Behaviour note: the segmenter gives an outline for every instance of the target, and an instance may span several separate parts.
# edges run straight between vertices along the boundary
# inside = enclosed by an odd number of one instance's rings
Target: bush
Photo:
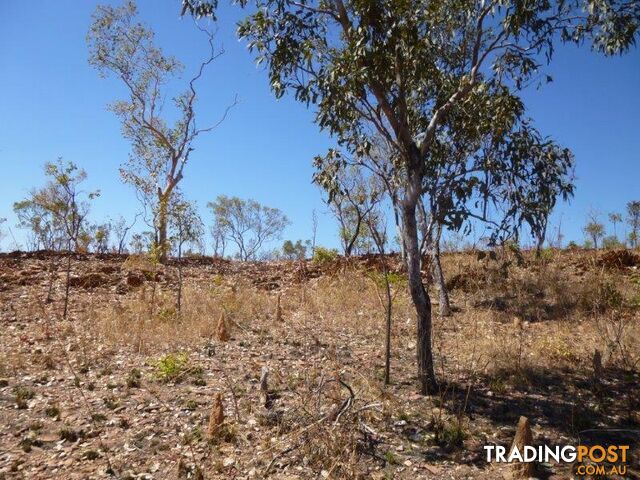
[[[156,377],[160,380],[165,382],[174,381],[182,375],[188,363],[188,356],[184,353],[180,353],[178,354],[169,354],[156,361],[154,365],[156,369]]]
[[[602,245],[604,249],[609,249],[624,248],[624,246],[619,240],[616,236],[607,236],[609,237],[605,237],[602,241]]]
[[[334,261],[338,258],[338,251],[335,249],[331,249],[319,246],[314,249],[313,262],[321,264],[330,263]]]
[[[407,281],[406,276],[398,273],[392,272],[388,272],[387,278],[391,287],[398,288],[405,288]],[[376,271],[371,271],[366,273],[367,277],[368,277],[375,283],[378,288],[385,288],[385,283],[384,274],[380,272]]]
[[[435,436],[434,440],[436,444],[443,448],[448,453],[463,447],[464,441],[467,437],[466,433],[460,421],[450,421],[436,424],[435,429]]]
[[[577,302],[578,307],[587,312],[597,312],[602,313],[611,309],[621,308],[625,301],[623,294],[618,288],[617,284],[609,278],[594,275],[589,278],[585,279],[583,286],[578,293]]]

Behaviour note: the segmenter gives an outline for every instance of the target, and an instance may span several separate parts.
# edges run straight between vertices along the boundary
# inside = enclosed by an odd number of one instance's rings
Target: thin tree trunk
[[[396,227],[396,231],[398,235],[400,242],[400,248],[401,260],[406,263],[406,252],[400,219],[400,214],[397,207],[394,205],[394,222]]]
[[[177,304],[177,311],[180,312],[181,310],[181,304],[182,284],[183,280],[182,271],[182,244],[179,240],[178,247],[178,281]]]
[[[420,391],[423,395],[436,393],[438,387],[434,370],[431,340],[432,334],[431,301],[422,281],[421,272],[421,254],[418,239],[416,215],[416,201],[407,200],[402,204],[403,235],[406,252],[406,261],[410,293],[416,310],[417,330],[417,344],[416,348],[418,368],[418,377],[420,385]]]
[[[377,230],[376,226],[369,216],[368,221],[368,225],[375,244],[378,250],[383,270],[385,289],[386,302],[384,306],[386,318],[385,347],[385,363],[384,384],[389,386],[390,382],[391,340],[392,312],[392,303],[393,301],[389,279],[389,271],[385,255],[385,245],[386,231],[383,233]],[[382,304],[382,298],[378,293],[378,295]]]
[[[546,232],[547,228],[546,223],[545,225],[537,240],[536,250],[536,254],[535,255],[536,259],[540,259],[542,255],[542,250],[546,236]]]
[[[68,305],[70,290],[70,282],[71,260],[72,253],[71,250],[71,240],[68,244],[67,259],[66,278],[65,293],[63,315],[63,319],[67,320],[66,319],[68,314]]]
[[[440,251],[441,225],[437,225],[435,239],[434,237],[432,248],[433,271],[434,277],[439,293],[439,315],[445,317],[451,315],[451,307],[445,279],[441,264]]]
[[[385,385],[390,385],[391,338],[392,316],[392,299],[387,267],[383,248],[381,254],[385,284],[386,294],[386,324],[385,347],[385,372],[384,381]]]
[[[167,259],[167,224],[168,220],[167,209],[166,201],[162,200],[160,202],[160,209],[158,219],[158,242],[157,246],[158,252],[158,259],[160,263],[165,264]]]
[[[52,254],[49,269],[49,282],[46,300],[45,299],[45,303],[50,304],[53,300],[53,287],[55,276],[57,269],[57,265],[55,261],[55,258]]]

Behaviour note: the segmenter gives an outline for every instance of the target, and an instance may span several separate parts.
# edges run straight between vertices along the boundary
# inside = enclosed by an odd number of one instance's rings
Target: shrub
[[[388,272],[387,276],[390,286],[398,289],[406,287],[407,281],[406,276],[395,272]],[[385,283],[384,274],[381,272],[375,271],[371,271],[366,273],[367,277],[369,277],[375,284],[379,288],[385,288]]]
[[[15,400],[18,409],[26,409],[28,405],[27,406],[27,401],[33,399],[36,394],[30,388],[22,386],[17,386],[14,388]]]
[[[602,245],[604,249],[609,249],[624,248],[624,246],[619,240],[616,236],[606,236],[602,241]]]
[[[140,387],[140,383],[142,376],[142,374],[140,370],[136,368],[133,368],[129,373],[126,380],[126,384],[128,388],[138,388]]]
[[[335,249],[331,249],[319,246],[314,249],[313,262],[321,264],[330,263],[334,261],[338,258],[338,251]]]
[[[172,354],[174,353],[164,356],[153,364],[156,369],[156,377],[160,380],[165,382],[174,381],[179,377],[180,377],[185,370],[188,363],[188,355],[185,353]]]
[[[49,405],[45,410],[45,415],[49,417],[55,418],[60,416],[60,410],[58,406],[56,405]]]
[[[595,278],[587,278],[578,296],[578,305],[583,311],[592,312],[604,312],[608,310],[622,307],[625,300],[617,285],[609,278],[594,275]]]
[[[450,452],[462,447],[463,443],[467,436],[460,421],[452,421],[448,422],[444,422],[436,424],[434,441],[446,451]]]
[[[75,431],[70,428],[66,427],[64,427],[59,430],[59,436],[61,440],[64,440],[71,443],[75,443],[80,437],[80,435]]]

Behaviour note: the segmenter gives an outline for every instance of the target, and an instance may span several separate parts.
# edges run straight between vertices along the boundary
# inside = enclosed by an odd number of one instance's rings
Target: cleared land
[[[61,321],[65,257],[46,253],[0,255],[0,478],[108,478],[110,469],[119,478],[211,478],[375,478],[498,479],[509,469],[487,464],[481,447],[489,442],[509,447],[520,415],[530,418],[536,443],[565,444],[585,439],[584,430],[607,428],[640,429],[640,257],[632,252],[547,251],[541,260],[507,250],[494,258],[477,252],[445,255],[444,264],[455,312],[450,318],[434,318],[436,364],[442,383],[441,393],[433,398],[416,395],[414,317],[397,258],[390,257],[394,297],[391,387],[383,387],[384,319],[379,258],[367,257],[318,265],[311,262],[246,263],[196,258],[185,260],[183,310],[176,313],[177,265],[155,266],[142,257],[77,255],[72,260],[71,317]],[[540,465],[537,473],[540,478],[571,478],[572,465]],[[221,396],[224,422],[215,411],[216,394]],[[639,478],[637,453],[628,478]],[[229,340],[220,340],[222,313]],[[593,360],[596,349],[602,354],[602,368]],[[281,299],[281,320],[277,312],[277,297]],[[261,390],[262,372],[269,372]]]

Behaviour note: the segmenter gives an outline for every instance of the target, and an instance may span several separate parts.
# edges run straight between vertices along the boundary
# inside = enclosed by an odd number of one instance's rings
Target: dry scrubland
[[[64,287],[63,258],[42,253],[0,255],[0,478],[107,478],[111,469],[116,478],[399,478],[502,478],[508,468],[486,465],[481,447],[489,442],[509,446],[520,414],[532,421],[535,442],[572,443],[588,428],[616,427],[640,429],[640,256],[625,252],[547,251],[540,261],[508,251],[493,258],[475,253],[445,255],[444,262],[455,313],[449,318],[434,318],[434,342],[437,370],[443,382],[440,394],[432,398],[416,395],[414,317],[401,271],[393,274],[394,291],[392,386],[382,386],[384,326],[378,259],[370,257],[317,265],[311,262],[239,263],[208,259],[189,259],[184,268],[184,297],[181,315],[174,310],[177,266],[156,267],[143,258],[76,256],[72,263],[71,313],[69,321],[60,320]],[[571,465],[539,465],[540,478],[571,478]],[[602,353],[602,369],[593,362],[595,349]],[[53,279],[52,302],[46,303],[49,281]]]

